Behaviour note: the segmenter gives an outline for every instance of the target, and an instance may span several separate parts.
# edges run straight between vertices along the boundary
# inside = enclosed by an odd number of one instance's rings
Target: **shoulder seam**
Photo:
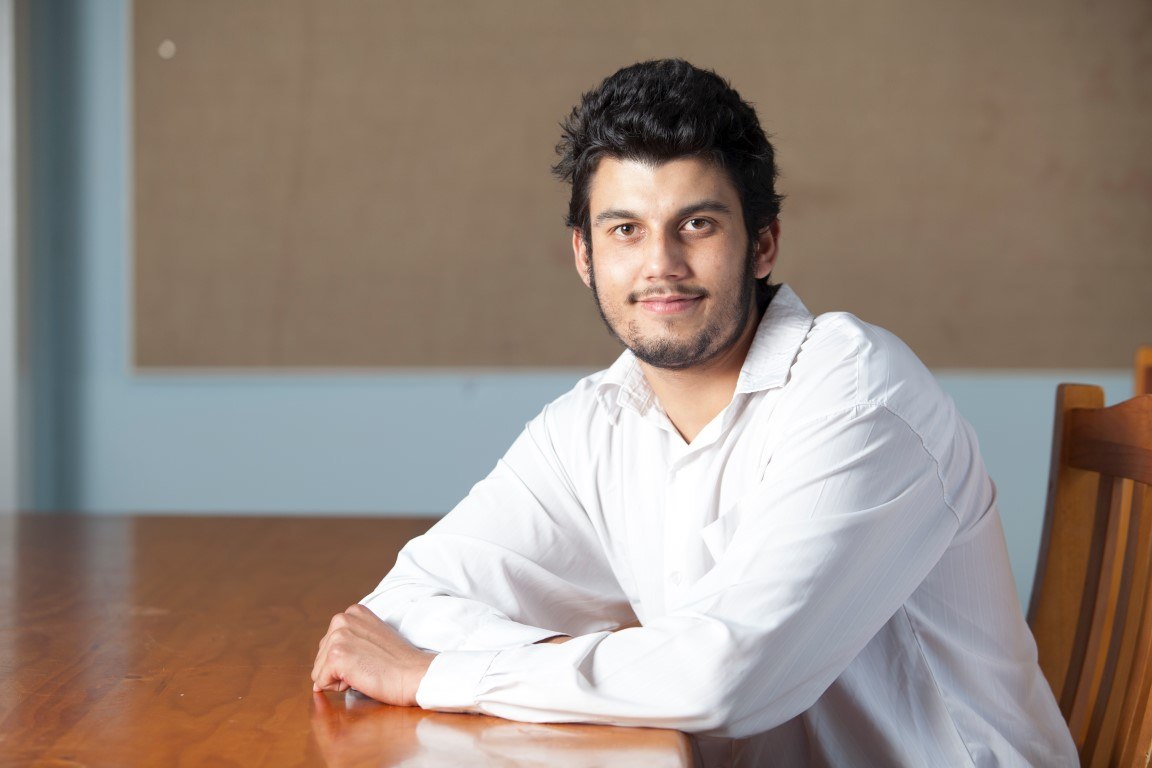
[[[944,503],[956,520],[958,525],[962,525],[962,521],[955,507],[953,500],[949,498],[939,459],[929,448],[922,434],[901,414],[893,409],[887,402],[875,400],[867,400],[855,403],[851,405],[822,413],[799,422],[794,427],[799,428],[812,424],[856,411],[867,409],[882,410],[891,415],[917,437],[925,453],[931,460],[936,471],[936,477],[940,486],[941,498]]]

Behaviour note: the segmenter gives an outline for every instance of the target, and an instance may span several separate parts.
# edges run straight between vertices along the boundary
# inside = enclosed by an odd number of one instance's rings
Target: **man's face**
[[[749,245],[738,193],[726,173],[710,161],[687,157],[657,165],[606,157],[600,161],[590,184],[590,252],[579,232],[572,237],[578,270],[592,291],[607,327],[642,361],[658,368],[681,370],[708,363],[734,346],[755,320],[753,279],[770,273],[776,254],[776,225],[760,234],[754,249]]]

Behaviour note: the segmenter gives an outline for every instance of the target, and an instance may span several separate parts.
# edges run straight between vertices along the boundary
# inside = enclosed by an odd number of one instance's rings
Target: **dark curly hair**
[[[783,198],[774,191],[777,174],[774,149],[760,125],[755,110],[716,72],[698,68],[680,58],[642,62],[623,68],[604,80],[597,89],[584,94],[562,125],[562,137],[555,150],[561,159],[552,167],[555,175],[572,186],[566,225],[578,229],[590,249],[589,184],[599,161],[603,156],[657,163],[688,156],[707,157],[728,173],[740,197],[750,247],[762,230],[777,219]]]

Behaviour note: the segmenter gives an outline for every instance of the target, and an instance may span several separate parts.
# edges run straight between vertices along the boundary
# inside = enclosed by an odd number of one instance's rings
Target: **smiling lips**
[[[639,302],[643,308],[655,314],[670,314],[684,312],[696,306],[702,297],[698,296],[677,295],[645,299]]]
[[[699,302],[706,294],[702,292],[697,293],[680,292],[649,295],[643,295],[633,298],[634,302],[640,304],[642,308],[654,314],[674,314],[688,311],[697,306]]]

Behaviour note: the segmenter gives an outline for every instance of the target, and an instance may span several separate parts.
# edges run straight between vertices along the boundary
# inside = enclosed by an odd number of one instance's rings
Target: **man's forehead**
[[[719,201],[731,207],[738,206],[738,194],[727,172],[711,159],[693,156],[660,161],[607,156],[600,159],[590,179],[589,200],[592,217],[607,208],[619,208],[623,206],[670,207],[678,208],[691,200]]]

